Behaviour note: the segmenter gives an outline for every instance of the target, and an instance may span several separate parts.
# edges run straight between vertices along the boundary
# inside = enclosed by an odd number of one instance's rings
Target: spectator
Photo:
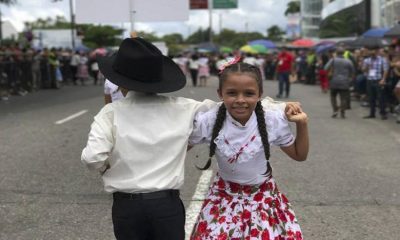
[[[283,47],[281,52],[280,53],[277,58],[278,63],[277,66],[277,72],[279,83],[279,93],[275,96],[278,98],[282,98],[283,93],[285,87],[285,97],[289,97],[290,91],[290,85],[289,76],[294,69],[293,70],[294,64],[293,65],[294,59],[294,57],[288,52],[286,47]]]
[[[363,70],[367,77],[367,88],[369,99],[370,114],[364,117],[364,119],[375,118],[376,102],[379,101],[380,114],[382,120],[386,120],[387,118],[384,99],[384,86],[385,86],[389,68],[387,60],[381,56],[379,56],[379,47],[375,47],[370,49],[370,57],[366,58],[363,63]]]
[[[332,118],[336,118],[340,109],[341,118],[345,118],[345,111],[348,105],[350,83],[353,78],[355,72],[353,63],[350,60],[343,58],[344,50],[341,46],[336,51],[336,57],[332,58],[325,66],[325,70],[332,71],[332,76],[330,82],[330,94],[332,109],[333,111]],[[337,102],[337,97],[338,93],[340,96],[340,108],[338,107]]]

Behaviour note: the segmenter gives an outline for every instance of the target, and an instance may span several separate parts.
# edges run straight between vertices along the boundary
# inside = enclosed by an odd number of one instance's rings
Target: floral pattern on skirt
[[[272,177],[260,185],[241,185],[236,183],[225,181],[217,175],[209,190],[206,200],[204,202],[191,236],[191,240],[252,240],[258,239],[265,240],[301,240],[303,239],[300,227],[288,200],[284,194],[280,193],[274,180]]]

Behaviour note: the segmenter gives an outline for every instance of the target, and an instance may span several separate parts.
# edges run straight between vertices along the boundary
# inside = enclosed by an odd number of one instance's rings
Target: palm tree
[[[16,3],[18,1],[16,0],[0,0],[0,5],[2,4],[7,5],[11,5]],[[2,40],[2,19],[1,8],[0,11],[0,43]]]
[[[285,14],[286,17],[288,14],[292,14],[299,13],[300,11],[300,1],[292,1],[287,4],[287,8],[284,14]]]

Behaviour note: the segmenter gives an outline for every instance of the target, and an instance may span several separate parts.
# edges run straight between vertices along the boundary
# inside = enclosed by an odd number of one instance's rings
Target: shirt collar
[[[134,98],[139,97],[139,98],[152,96],[156,96],[158,94],[154,93],[147,93],[132,91],[128,91],[127,96],[126,94],[126,98]]]
[[[232,117],[228,111],[227,112],[227,121],[233,125],[239,128],[244,129],[253,124],[255,120],[256,122],[256,116],[254,110],[253,112],[249,119],[246,123],[247,124],[243,125]]]

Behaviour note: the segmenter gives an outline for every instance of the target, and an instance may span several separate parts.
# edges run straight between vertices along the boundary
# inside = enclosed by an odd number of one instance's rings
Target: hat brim
[[[157,93],[164,93],[173,92],[183,88],[186,84],[186,78],[182,71],[169,57],[163,56],[163,70],[160,77],[157,82],[140,81],[139,79],[136,79],[125,76],[115,71],[112,66],[114,62],[116,54],[110,57],[98,57],[99,68],[101,72],[108,80],[112,82],[118,86],[126,89],[140,92]],[[136,66],[132,66],[133,68]]]

